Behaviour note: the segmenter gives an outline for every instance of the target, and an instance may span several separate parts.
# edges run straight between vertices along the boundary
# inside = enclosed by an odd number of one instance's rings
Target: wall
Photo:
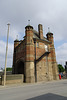
[[[23,83],[24,79],[24,77],[21,73],[20,75],[14,74],[16,75],[7,75],[6,78],[6,84],[12,84]],[[3,85],[4,83],[4,76],[2,74],[2,78],[1,80],[0,78],[0,84]],[[2,80],[2,82],[1,81]]]
[[[19,60],[20,62],[20,60],[24,62],[25,62],[25,40],[23,41],[15,48],[14,47],[14,52],[13,63],[13,67],[12,65],[13,69],[12,72],[13,74],[17,74],[17,64]]]
[[[23,41],[16,49],[16,61],[19,59],[23,58],[24,61],[25,59],[25,41]]]
[[[45,45],[46,43],[39,42],[39,46],[37,47],[37,43],[36,43],[36,60],[37,60],[37,63],[36,63],[37,69],[36,69],[37,70],[37,82],[40,82],[40,81],[48,81],[49,80],[49,68],[48,68],[49,66],[48,66],[48,57],[45,55],[46,50],[45,50]],[[48,48],[49,48],[49,45],[48,45]],[[40,59],[39,58],[40,58]],[[39,59],[39,60],[38,60]]]

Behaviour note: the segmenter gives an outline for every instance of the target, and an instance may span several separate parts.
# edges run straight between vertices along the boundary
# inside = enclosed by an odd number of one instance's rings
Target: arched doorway
[[[24,74],[24,62],[20,61],[19,63],[18,61],[17,68],[17,74]]]

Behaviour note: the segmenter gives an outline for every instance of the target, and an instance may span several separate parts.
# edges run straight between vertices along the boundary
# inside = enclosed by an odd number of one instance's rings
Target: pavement
[[[65,80],[53,81],[49,82],[51,81],[47,82],[44,82],[32,84],[19,84],[7,85],[4,87],[5,86],[0,86],[0,100],[67,100],[67,79]]]

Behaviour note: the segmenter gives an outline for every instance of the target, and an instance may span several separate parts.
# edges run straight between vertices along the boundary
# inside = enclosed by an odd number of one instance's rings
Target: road
[[[46,82],[33,84],[23,85],[25,86],[22,85],[18,86],[20,85],[16,86],[8,86],[4,88],[5,87],[0,88],[0,100],[67,100],[67,80],[59,80],[61,81],[56,81],[48,82],[44,83]]]

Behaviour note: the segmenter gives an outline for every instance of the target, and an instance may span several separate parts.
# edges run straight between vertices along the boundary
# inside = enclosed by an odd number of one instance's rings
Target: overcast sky
[[[31,20],[30,24],[34,27],[34,29],[38,30],[38,24],[42,24],[43,25],[44,35],[45,36],[48,31],[48,27],[50,27],[50,31],[54,33],[54,38],[56,54],[57,62],[64,65],[65,61],[67,61],[67,0],[0,0],[0,68],[3,67],[4,69],[5,64],[5,60],[6,44],[7,32],[8,26],[7,28],[7,24],[9,21],[11,25],[10,25],[9,42],[8,48],[8,52],[7,67],[12,67],[13,53],[13,43],[16,38],[17,38],[17,34],[19,40],[23,39],[23,37],[25,34],[25,27],[28,23],[29,18]]]

